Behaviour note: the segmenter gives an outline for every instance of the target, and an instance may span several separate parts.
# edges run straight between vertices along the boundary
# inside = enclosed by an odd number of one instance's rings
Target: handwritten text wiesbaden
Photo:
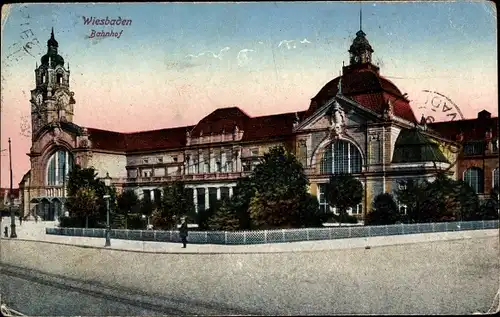
[[[112,19],[110,20],[107,16],[105,19],[101,19],[93,17],[83,17],[84,23],[84,25],[122,25],[127,26],[132,24],[132,20],[130,19],[123,19],[119,16],[118,19]]]

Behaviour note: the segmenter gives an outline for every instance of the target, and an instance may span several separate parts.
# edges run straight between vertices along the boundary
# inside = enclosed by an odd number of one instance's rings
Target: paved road
[[[123,288],[96,284],[44,273],[38,271],[3,265],[0,264],[0,287],[2,295],[2,301],[10,308],[29,316],[51,315],[55,316],[72,315],[112,315],[116,316],[139,315],[143,316],[199,314],[206,315],[224,315],[249,314],[249,312],[228,308],[222,303],[216,307],[206,304],[183,300],[176,300],[172,297],[166,298],[156,295],[152,296],[141,292]]]
[[[98,293],[100,287],[55,276],[46,277],[64,286],[37,282],[33,276],[38,277],[35,271],[21,273],[29,276],[12,276],[14,272],[3,269],[2,292],[8,303],[12,301],[12,308],[23,311],[22,307],[30,308],[27,314],[75,315],[174,314],[237,314],[298,315],[320,314],[466,314],[488,310],[499,287],[498,236],[492,237],[422,243],[361,249],[271,254],[228,254],[224,255],[164,254],[148,254],[78,248],[79,268],[82,276],[97,276],[91,271],[106,270],[107,285],[105,294]],[[70,270],[69,263],[61,271]],[[26,247],[20,241],[15,246]],[[40,257],[30,258],[40,262]],[[62,254],[55,257],[61,261]]]

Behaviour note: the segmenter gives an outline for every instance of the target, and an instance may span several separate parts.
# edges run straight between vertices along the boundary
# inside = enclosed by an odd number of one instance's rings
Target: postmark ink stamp
[[[460,120],[464,120],[465,118],[457,104],[444,94],[435,91],[427,90],[423,90],[423,94],[416,102],[419,110],[422,114],[422,120],[421,124],[431,124],[441,122],[447,122]],[[458,156],[463,147],[463,138],[458,135],[452,141],[452,143],[438,143],[441,151],[450,162],[450,166],[445,169],[445,172],[449,171],[454,167],[455,167],[458,160]]]

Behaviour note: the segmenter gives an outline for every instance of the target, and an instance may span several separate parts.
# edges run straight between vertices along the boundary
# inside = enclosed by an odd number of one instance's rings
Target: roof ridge
[[[192,127],[194,127],[194,125],[189,125],[185,126],[181,126],[165,128],[150,130],[137,131],[129,132],[121,132],[126,135],[142,133],[155,132],[168,130],[181,129],[186,129]]]
[[[436,122],[428,123],[428,125],[443,124],[457,123],[461,122],[470,121],[479,121],[482,119],[475,117],[477,118],[472,118],[457,120],[446,121],[442,121]],[[484,118],[481,120],[498,120],[499,117],[497,116],[498,117]]]
[[[302,114],[307,112],[307,110],[303,110],[299,111],[295,111],[283,113],[279,113],[275,114],[266,115],[251,117],[251,119],[261,118],[268,117],[276,116],[287,115],[295,115],[296,113],[298,114]]]

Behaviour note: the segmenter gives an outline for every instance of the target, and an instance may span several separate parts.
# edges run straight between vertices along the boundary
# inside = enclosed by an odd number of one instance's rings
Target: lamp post
[[[12,168],[11,147],[11,140],[9,137],[8,141],[9,145],[9,152],[10,172],[10,181],[9,202],[9,206],[11,217],[11,231],[10,238],[17,238],[15,220],[15,216],[13,208],[12,207],[14,198],[13,191],[13,175]]]
[[[110,197],[109,192],[109,188],[111,184],[111,178],[108,173],[106,173],[106,177],[104,177],[104,183],[106,187],[106,191],[108,193],[103,197],[106,201],[107,219],[106,226],[106,230],[105,237],[106,235],[105,247],[107,247],[111,246],[110,237],[110,214],[109,201]]]

